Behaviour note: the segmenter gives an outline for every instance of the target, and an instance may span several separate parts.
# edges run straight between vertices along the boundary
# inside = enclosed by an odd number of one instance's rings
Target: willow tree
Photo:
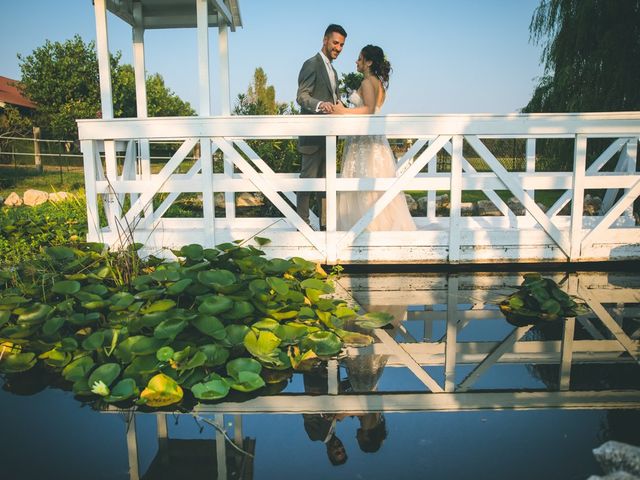
[[[535,43],[544,45],[541,60],[544,65],[544,73],[530,101],[523,111],[532,112],[630,111],[640,109],[640,0],[542,0],[533,15],[530,25],[531,40]]]

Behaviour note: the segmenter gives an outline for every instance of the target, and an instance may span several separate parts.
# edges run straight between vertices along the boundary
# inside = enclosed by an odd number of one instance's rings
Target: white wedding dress
[[[396,177],[396,159],[386,138],[380,134],[373,136],[354,136],[346,138],[343,152],[341,173],[341,177],[378,177],[387,178]],[[339,231],[349,230],[382,195],[382,191],[355,191],[351,192],[338,192],[337,199],[337,226]],[[372,231],[410,231],[417,229],[411,216],[403,192],[400,192],[387,206],[368,226],[365,230]],[[357,108],[364,104],[357,92],[353,92],[349,99]],[[376,107],[374,114],[379,112],[379,107]]]

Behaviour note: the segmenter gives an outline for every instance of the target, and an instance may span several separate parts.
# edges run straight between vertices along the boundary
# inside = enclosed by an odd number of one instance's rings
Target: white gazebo
[[[640,227],[634,217],[633,204],[640,194],[640,174],[638,170],[638,141],[640,137],[640,112],[569,113],[557,114],[344,115],[230,116],[228,33],[242,24],[237,0],[95,0],[97,39],[103,119],[77,121],[84,158],[89,230],[88,239],[116,246],[131,242],[142,242],[150,252],[194,243],[209,246],[260,235],[273,241],[263,249],[270,255],[283,257],[300,256],[329,264],[367,262],[421,263],[570,262],[640,259]],[[147,118],[144,73],[144,33],[145,29],[191,27],[197,28],[199,96],[197,117]],[[338,136],[382,135],[410,146],[398,159],[397,176],[389,178],[342,178],[336,173]],[[138,119],[113,119],[107,31],[107,10],[132,25]],[[260,158],[247,141],[289,139],[302,135],[326,137],[326,178],[301,180],[296,172],[273,172],[269,158]],[[366,227],[398,195],[408,191],[421,195],[422,205],[414,215],[416,232],[369,232]],[[337,230],[336,205],[340,191],[380,191],[380,198],[348,231]],[[326,195],[326,232],[305,223],[295,212],[295,194],[301,191],[320,191]],[[551,171],[541,166],[538,140],[570,142],[573,146],[572,170]],[[235,195],[241,192],[259,192],[280,212],[278,217],[236,217]],[[179,219],[164,214],[181,194],[202,196],[202,216]],[[521,142],[526,148],[520,167],[507,168],[492,144],[503,139]],[[151,173],[149,142],[178,142],[180,146],[158,172]],[[217,28],[220,63],[217,86],[210,87],[209,27]],[[465,211],[461,196],[464,191],[481,191],[493,208],[491,213]],[[585,212],[585,200],[596,190],[603,197],[597,211]],[[221,116],[212,116],[210,91],[220,103]],[[213,172],[213,155],[224,158],[224,171]],[[553,205],[541,206],[536,198],[559,194]],[[224,193],[224,210],[215,210],[214,193]],[[448,201],[444,214],[435,194],[447,191]],[[451,159],[445,169],[437,163],[437,155]],[[589,146],[599,147],[596,158],[588,158]],[[191,151],[197,159],[185,162]],[[473,150],[474,162],[466,156]]]

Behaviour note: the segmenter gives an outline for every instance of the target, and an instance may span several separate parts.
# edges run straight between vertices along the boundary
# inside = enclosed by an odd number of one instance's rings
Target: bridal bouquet
[[[349,98],[352,92],[356,91],[360,86],[363,79],[363,74],[356,72],[352,72],[347,74],[342,74],[342,77],[339,82],[339,90],[343,104],[347,105],[347,103],[350,103]]]

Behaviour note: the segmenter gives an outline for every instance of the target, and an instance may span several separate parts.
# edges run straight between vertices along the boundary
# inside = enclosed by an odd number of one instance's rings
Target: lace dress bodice
[[[349,95],[348,99],[355,107],[359,107],[364,106],[364,102],[362,98],[359,94],[358,91],[354,91]],[[376,106],[374,110],[374,114],[378,114],[380,112],[381,106]]]

